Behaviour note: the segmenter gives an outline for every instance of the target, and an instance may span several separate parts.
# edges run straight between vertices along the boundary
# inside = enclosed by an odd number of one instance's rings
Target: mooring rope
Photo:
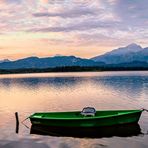
[[[30,118],[28,117],[26,118],[22,121],[21,122],[26,128],[30,129],[24,122]]]
[[[22,121],[21,122],[21,123],[25,123],[23,122],[25,121],[30,118],[28,117],[26,118]]]

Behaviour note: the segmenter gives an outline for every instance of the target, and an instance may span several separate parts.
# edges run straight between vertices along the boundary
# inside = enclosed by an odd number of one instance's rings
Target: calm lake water
[[[113,135],[111,137],[89,138],[60,137],[54,136],[47,136],[35,134],[30,134],[30,129],[31,125],[29,120],[25,121],[25,123],[29,128],[20,123],[18,135],[15,131],[16,131],[15,117],[13,113],[18,112],[19,114],[19,120],[21,121],[27,117],[31,114],[35,112],[43,111],[65,111],[82,110],[83,107],[88,106],[93,106],[98,110],[121,109],[131,109],[148,108],[148,72],[133,71],[135,72],[92,72],[70,73],[58,73],[28,74],[6,75],[0,75],[0,148],[33,148],[31,147],[40,148],[101,148],[105,147],[110,148],[148,148],[148,112],[143,112],[139,122],[139,124],[141,131],[139,134],[125,135],[124,137]]]

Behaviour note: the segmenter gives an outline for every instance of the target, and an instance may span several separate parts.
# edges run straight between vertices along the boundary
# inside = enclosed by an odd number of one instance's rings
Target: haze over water
[[[43,148],[46,147],[74,148],[85,147],[98,148],[106,146],[110,148],[117,147],[132,147],[136,148],[141,147],[143,148],[148,147],[148,142],[147,144],[148,136],[145,134],[143,135],[141,134],[137,136],[127,137],[121,137],[99,138],[84,138],[62,137],[44,136],[40,135],[30,134],[30,129],[28,129],[20,123],[19,135],[15,133],[15,120],[14,113],[19,111],[20,122],[31,114],[35,112],[54,111],[65,111],[82,110],[82,108],[88,106],[92,106],[99,110],[126,109],[133,109],[148,108],[148,72],[135,72],[96,72],[66,73],[21,74],[13,75],[0,75],[0,130],[1,128],[0,137],[0,147],[19,147],[32,146],[36,147],[41,145]],[[139,123],[142,133],[148,133],[148,114],[145,112],[143,112],[141,117]],[[30,127],[30,123],[29,120],[24,123]]]

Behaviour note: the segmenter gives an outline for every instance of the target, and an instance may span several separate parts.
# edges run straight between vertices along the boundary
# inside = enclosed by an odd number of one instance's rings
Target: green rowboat
[[[83,111],[64,112],[49,112],[35,113],[29,117],[32,124],[33,125],[43,125],[52,127],[85,127],[98,127],[109,126],[126,124],[131,123],[136,123],[138,122],[140,117],[143,110],[115,110],[95,111],[95,109],[90,107],[87,107],[82,110]]]

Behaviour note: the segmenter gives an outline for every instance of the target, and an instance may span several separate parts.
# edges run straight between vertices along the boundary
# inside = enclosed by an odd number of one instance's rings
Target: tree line
[[[39,69],[35,68],[19,69],[8,69],[10,70],[4,69],[0,69],[0,74],[11,74],[26,73],[39,73],[54,72],[86,72],[93,71],[91,72],[104,71],[129,71],[144,70],[148,70],[148,67],[104,67],[106,66],[99,67],[95,66],[97,67],[89,67],[73,66],[64,66],[66,67],[61,67],[49,68]]]

